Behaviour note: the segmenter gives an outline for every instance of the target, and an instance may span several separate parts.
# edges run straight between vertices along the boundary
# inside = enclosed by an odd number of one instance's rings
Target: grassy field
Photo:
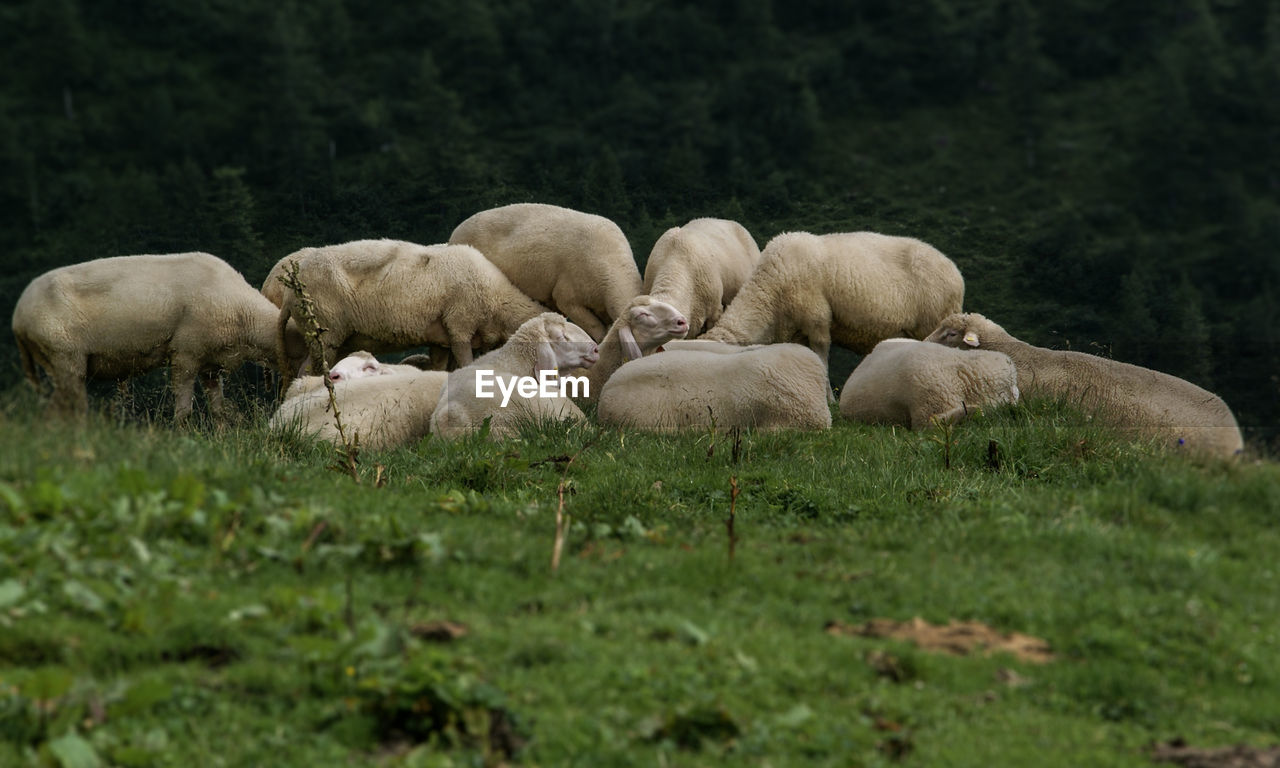
[[[35,396],[15,389],[0,402],[0,765],[123,766],[551,766],[1150,765],[1150,744],[1182,738],[1195,745],[1271,744],[1280,730],[1279,466],[1252,456],[1230,465],[1199,465],[1108,432],[1053,403],[1035,402],[979,416],[953,430],[915,433],[839,421],[825,434],[657,435],[549,426],[499,446],[477,439],[359,456],[356,479],[333,469],[334,449],[267,432],[261,413],[230,427],[185,429],[96,415],[84,426],[43,424]],[[1044,639],[1053,658],[1041,664],[1005,653],[949,654],[854,632],[872,620],[917,618],[936,626],[958,619]],[[570,527],[558,571],[550,568],[561,489]]]

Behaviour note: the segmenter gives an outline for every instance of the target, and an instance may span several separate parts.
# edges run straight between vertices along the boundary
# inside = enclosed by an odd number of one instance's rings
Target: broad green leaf
[[[100,759],[90,743],[73,731],[69,731],[66,735],[47,743],[47,747],[49,752],[63,768],[99,768],[102,764]]]
[[[5,608],[14,605],[24,597],[27,591],[24,585],[16,579],[9,579],[4,581],[0,582],[0,608]]]

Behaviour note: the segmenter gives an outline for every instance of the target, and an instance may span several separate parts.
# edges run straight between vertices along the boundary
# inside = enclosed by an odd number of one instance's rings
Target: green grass
[[[1271,743],[1280,727],[1280,601],[1274,554],[1280,547],[1280,467],[1262,459],[1203,465],[1125,440],[1051,403],[1032,403],[976,417],[953,431],[950,470],[943,467],[943,435],[846,423],[817,434],[743,434],[736,465],[731,435],[659,435],[544,426],[503,445],[468,439],[361,456],[361,483],[332,469],[333,449],[266,432],[262,413],[231,427],[177,431],[164,424],[94,415],[86,425],[43,424],[35,397],[14,390],[0,400],[0,765],[242,766],[255,765],[831,765],[1148,765],[1147,744],[1180,736],[1195,744]],[[1003,656],[943,657],[902,642],[827,634],[826,623],[919,617],[938,624],[961,618],[1045,638],[1057,660],[1038,666]],[[574,454],[564,508],[574,519],[559,572],[549,569],[558,492],[566,457]],[[419,636],[423,622],[446,619],[466,625],[468,634],[447,644]],[[735,556],[730,562],[726,527],[732,477],[737,479]]]

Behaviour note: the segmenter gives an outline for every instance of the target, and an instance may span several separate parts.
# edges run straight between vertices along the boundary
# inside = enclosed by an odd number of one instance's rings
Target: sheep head
[[[645,296],[636,297],[624,312],[618,327],[618,337],[623,346],[625,360],[638,359],[667,341],[685,337],[689,330],[689,323],[683,314],[671,304]]]
[[[1008,334],[998,325],[977,313],[952,314],[945,318],[940,324],[925,340],[955,348],[978,348],[984,343],[997,339],[1008,338]]]
[[[329,380],[333,382],[366,377],[393,374],[395,370],[382,364],[371,354],[365,351],[358,351],[346,357],[334,364],[327,373]]]
[[[545,313],[527,322],[520,330],[525,331],[527,326],[536,326],[537,344],[536,361],[533,374],[536,378],[541,370],[554,370],[576,368],[588,368],[597,361],[599,354],[598,346],[587,332],[556,313]]]

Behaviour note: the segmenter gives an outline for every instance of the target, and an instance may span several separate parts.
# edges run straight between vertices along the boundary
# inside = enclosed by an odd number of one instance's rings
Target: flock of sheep
[[[979,314],[962,314],[964,282],[953,261],[921,240],[870,233],[778,234],[761,249],[741,224],[704,217],[666,231],[654,244],[642,278],[624,233],[607,218],[550,205],[514,204],[477,213],[459,224],[445,244],[425,245],[393,240],[366,240],[299,250],[281,259],[258,291],[227,263],[206,253],[112,257],[56,269],[33,279],[16,304],[12,325],[26,377],[39,388],[38,367],[52,379],[51,409],[80,413],[87,409],[86,378],[125,378],[168,364],[179,422],[192,412],[195,379],[200,379],[212,412],[225,410],[220,374],[253,359],[277,368],[288,388],[270,424],[337,439],[326,376],[345,425],[368,448],[389,448],[433,434],[448,438],[488,427],[493,438],[509,437],[528,419],[588,419],[578,403],[593,400],[600,423],[655,430],[728,427],[826,429],[832,422],[827,356],[833,342],[865,355],[840,392],[839,413],[848,419],[918,428],[962,418],[974,409],[1031,395],[1064,398],[1092,415],[1208,456],[1234,457],[1244,446],[1236,420],[1221,398],[1174,376],[1096,356],[1039,348],[1019,341]],[[517,379],[581,375],[590,385],[578,396],[517,391]],[[426,346],[432,351],[390,366],[373,354]],[[508,402],[476,395],[480,375],[496,378]],[[302,328],[318,327],[321,359],[310,359]]]

